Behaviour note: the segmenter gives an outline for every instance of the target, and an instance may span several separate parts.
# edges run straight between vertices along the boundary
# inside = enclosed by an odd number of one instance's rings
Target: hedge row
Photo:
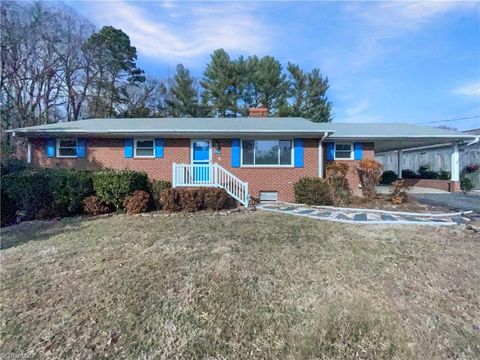
[[[2,190],[2,205],[5,201],[9,206],[4,210],[2,206],[2,225],[5,225],[12,221],[17,211],[22,213],[23,218],[28,219],[40,219],[72,215],[81,212],[83,199],[93,193],[92,173],[86,171],[45,169],[43,170],[26,170],[12,173],[2,176],[1,182]]]
[[[149,182],[146,173],[131,171],[117,171],[109,170],[96,172],[64,169],[28,169],[9,173],[1,177],[2,215],[2,226],[13,223],[19,214],[23,220],[42,219],[67,216],[82,213],[85,206],[84,200],[96,194],[104,205],[103,213],[106,205],[110,211],[115,210],[119,211],[123,210],[123,203],[126,197],[136,190],[149,191]]]
[[[199,188],[177,188],[167,189],[161,192],[159,201],[162,209],[169,211],[180,211],[193,212],[206,209],[211,210],[221,210],[228,206],[229,195],[223,188],[213,188],[201,187]]]
[[[224,207],[229,197],[227,193],[218,189],[212,189],[204,188],[172,191],[175,195],[174,200],[165,200],[169,197],[162,197],[163,193],[172,194],[170,181],[149,181],[146,173],[126,170],[121,171],[105,170],[96,172],[64,169],[35,169],[19,167],[20,171],[7,172],[1,179],[1,225],[5,226],[16,222],[18,218],[22,220],[45,219],[68,216],[83,213],[97,215],[107,213],[115,210],[120,211],[126,210],[129,214],[147,211],[152,208],[173,211],[179,210],[192,211],[203,209],[217,210]]]

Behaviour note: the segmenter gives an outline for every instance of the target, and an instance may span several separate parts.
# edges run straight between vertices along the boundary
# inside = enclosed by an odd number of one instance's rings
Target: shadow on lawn
[[[88,222],[99,219],[99,217],[71,217],[69,218],[57,219],[46,221],[34,220],[36,221],[29,221],[7,227],[1,228],[1,234],[0,249],[2,250],[7,249],[25,244],[31,241],[38,241],[47,240],[57,235],[62,234],[76,233],[84,228]]]

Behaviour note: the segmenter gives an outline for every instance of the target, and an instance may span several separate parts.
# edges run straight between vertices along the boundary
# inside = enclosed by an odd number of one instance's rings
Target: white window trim
[[[335,141],[334,146],[334,160],[354,160],[354,148],[353,143],[338,142],[337,144]],[[350,157],[348,158],[337,158],[337,145],[349,145],[350,147]],[[341,152],[347,152],[345,151],[347,150],[343,151]]]
[[[155,139],[149,138],[135,138],[134,141],[134,158],[155,158],[155,151],[156,153],[155,147]],[[153,155],[137,155],[137,142],[139,141],[152,141],[153,143]],[[150,149],[148,148],[141,148],[144,149]]]
[[[291,138],[285,139],[250,139],[246,138],[248,139],[241,139],[240,148],[240,166],[246,168],[293,168],[295,163],[294,158],[294,139],[289,139]],[[286,140],[291,141],[291,163],[289,164],[281,164],[275,165],[259,164],[260,165],[252,164],[243,164],[243,141],[280,141],[282,140]],[[255,144],[254,146],[254,163],[255,161]]]
[[[75,149],[78,151],[78,139],[74,138],[57,138],[56,141],[56,157],[59,158],[77,158],[78,156],[78,154],[74,155],[60,155],[60,141],[65,140],[69,140],[73,141],[73,139],[76,143]],[[61,147],[64,148],[75,148],[73,147]]]

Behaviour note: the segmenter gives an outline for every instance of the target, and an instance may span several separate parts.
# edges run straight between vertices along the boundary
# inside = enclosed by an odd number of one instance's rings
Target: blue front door
[[[192,163],[195,165],[209,165],[211,161],[210,156],[210,142],[207,140],[192,140]],[[208,166],[202,167],[194,168],[194,182],[210,182],[210,169]]]

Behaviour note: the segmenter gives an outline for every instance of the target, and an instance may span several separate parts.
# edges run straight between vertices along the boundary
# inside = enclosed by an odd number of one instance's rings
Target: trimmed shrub
[[[381,178],[380,183],[385,185],[389,185],[393,183],[394,181],[398,180],[398,176],[394,171],[388,170],[389,171],[384,171]]]
[[[42,170],[27,170],[11,173],[2,177],[2,187],[7,195],[14,201],[23,218],[28,219],[46,219],[60,216],[64,216],[78,213],[82,211],[82,200],[93,193],[93,186],[90,172],[64,169],[44,169]]]
[[[159,210],[161,209],[160,195],[164,190],[173,188],[172,187],[172,185],[170,181],[168,181],[162,180],[156,181],[155,180],[150,182],[149,186],[155,208]]]
[[[474,190],[473,189],[474,187],[472,182],[470,178],[464,177],[463,176],[460,180],[460,184],[461,190],[468,191]]]
[[[138,214],[147,211],[149,205],[150,199],[150,194],[142,190],[135,190],[132,195],[127,196],[123,202],[123,206],[126,210],[128,214]]]
[[[83,209],[84,213],[90,215],[95,216],[109,213],[111,212],[111,208],[106,204],[104,200],[97,196],[89,196],[83,200]]]
[[[217,211],[225,208],[227,204],[229,197],[228,193],[224,189],[220,188],[201,188],[198,190],[203,192],[203,207],[207,209]]]
[[[409,169],[404,169],[406,170],[402,170],[402,178],[407,179],[416,179],[420,177],[413,171]]]
[[[390,198],[393,204],[401,204],[407,201],[408,200],[408,196],[407,192],[409,188],[405,180],[401,179],[402,180],[397,180],[392,183],[391,186],[392,190]]]
[[[364,159],[359,162],[358,172],[363,194],[367,199],[373,198],[376,194],[376,186],[379,184],[382,173],[382,165],[378,162],[374,160],[370,159]]]
[[[15,223],[17,214],[17,207],[15,201],[1,188],[1,202],[0,206],[1,212],[1,226],[7,226]]]
[[[43,171],[48,178],[50,191],[53,199],[51,211],[53,216],[65,216],[80,213],[82,210],[82,203],[83,199],[93,194],[93,188],[92,173],[87,171],[60,169],[47,169]]]
[[[332,189],[330,185],[327,180],[317,177],[304,177],[294,184],[294,188],[295,198],[296,202],[309,205],[333,205]]]
[[[172,189],[167,189],[161,192],[160,195],[160,202],[161,208],[167,211],[173,212],[174,211],[178,211],[181,209],[180,206],[180,195],[177,189],[171,188]]]
[[[203,190],[199,191],[199,188],[189,188],[185,189],[178,189],[179,195],[179,203],[181,210],[188,212],[193,212],[201,210],[203,207],[203,200],[202,196],[203,194]]]
[[[2,176],[5,175],[12,173],[19,172],[30,169],[31,171],[32,167],[32,166],[24,161],[19,159],[8,157],[10,158],[6,158],[2,159],[1,163],[0,170]]]
[[[103,199],[106,203],[115,207],[117,211],[123,210],[123,202],[125,198],[136,190],[142,190],[148,192],[149,186],[147,173],[128,170],[117,171],[109,170],[106,170],[93,173],[93,186],[95,193]]]
[[[1,177],[2,189],[6,195],[15,202],[21,217],[27,220],[45,218],[45,213],[50,213],[50,209],[53,201],[53,197],[50,188],[49,179],[44,172],[40,171],[28,171],[14,172]]]
[[[350,188],[348,183],[347,176],[349,170],[349,166],[345,163],[331,163],[326,168],[326,179],[331,187],[332,193],[332,198],[334,205],[346,205],[350,203],[351,195]]]
[[[423,165],[419,167],[418,172],[418,177],[421,179],[439,179],[439,175],[437,172],[433,171],[430,170],[430,166],[428,165]]]
[[[231,199],[227,192],[224,189],[218,188],[200,187],[198,188],[183,188],[167,189],[161,192],[160,197],[160,204],[162,208],[167,211],[180,211],[193,212],[205,209],[214,210],[220,210],[226,207],[229,199]]]
[[[438,175],[438,179],[443,180],[450,180],[451,178],[451,172],[449,171],[441,170]]]
[[[463,169],[463,172],[467,173],[467,174],[476,172],[476,171],[480,170],[480,165],[476,164],[471,164],[467,166]]]

